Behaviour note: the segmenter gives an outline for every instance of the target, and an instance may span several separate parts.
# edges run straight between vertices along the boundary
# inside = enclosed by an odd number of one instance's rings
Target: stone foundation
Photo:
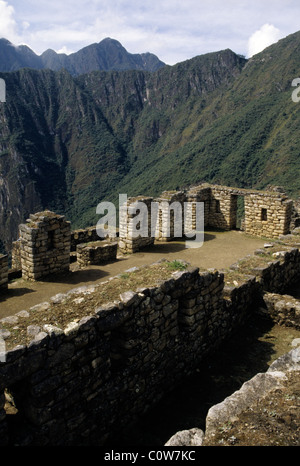
[[[77,245],[76,251],[77,257],[77,263],[80,269],[92,265],[100,265],[105,262],[110,261],[116,260],[117,254],[118,242],[108,242],[98,240],[100,241],[93,242],[86,244],[81,244]]]

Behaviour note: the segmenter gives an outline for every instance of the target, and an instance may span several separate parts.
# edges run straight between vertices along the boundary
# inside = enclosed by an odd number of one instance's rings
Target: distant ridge
[[[155,72],[134,69],[126,72],[112,71],[95,71],[73,77],[68,71],[23,69],[0,74],[6,85],[6,103],[0,106],[0,247],[17,238],[19,224],[24,222],[30,213],[48,209],[64,215],[71,221],[74,229],[97,224],[96,207],[101,200],[119,203],[119,194],[157,196],[165,190],[175,190],[204,182],[242,188],[265,189],[268,185],[283,186],[291,198],[299,198],[300,188],[300,111],[300,103],[292,101],[293,80],[300,77],[300,31],[279,41],[247,60],[229,49],[198,56],[172,66],[165,66]],[[108,47],[116,45],[110,39],[101,44]],[[30,50],[24,46],[23,50],[33,60]],[[116,49],[122,55],[124,49],[121,45]],[[96,56],[94,50],[88,49],[92,56]]]
[[[76,76],[93,71],[113,71],[130,70],[156,71],[166,65],[157,56],[149,52],[140,54],[131,54],[115,39],[107,38],[98,43],[91,44],[76,52],[69,55],[62,53],[58,53],[53,50],[49,49],[40,55],[35,54],[29,47],[24,45],[16,46],[6,39],[2,38],[0,41],[0,71],[5,72],[9,72],[18,70],[22,68],[43,69],[50,69],[57,72],[63,68],[70,72],[71,75]]]

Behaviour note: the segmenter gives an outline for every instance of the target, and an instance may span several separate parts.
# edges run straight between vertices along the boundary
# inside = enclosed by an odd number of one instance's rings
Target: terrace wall
[[[4,409],[5,396],[0,397],[0,428],[2,444],[47,445],[99,445],[103,444],[139,415],[144,413],[185,377],[193,373],[200,362],[251,317],[263,299],[264,289],[276,288],[276,283],[295,281],[300,278],[300,255],[298,249],[291,247],[279,260],[268,264],[263,279],[260,275],[244,276],[243,283],[232,287],[224,286],[224,273],[212,270],[201,272],[196,268],[174,273],[171,278],[154,287],[123,293],[119,301],[104,306],[85,309],[87,315],[78,322],[71,322],[64,328],[42,326],[29,345],[14,347],[6,353],[6,361],[0,364],[0,389],[2,394],[6,388],[13,393],[18,411],[14,422],[15,430],[11,431]],[[82,300],[82,290],[78,290],[78,297]],[[71,297],[77,300],[75,291]],[[69,297],[60,296],[60,301]]]

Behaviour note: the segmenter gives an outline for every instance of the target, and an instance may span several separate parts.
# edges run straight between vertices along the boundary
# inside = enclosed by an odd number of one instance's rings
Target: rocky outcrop
[[[286,374],[291,371],[295,371],[300,372],[300,341],[297,339],[293,342],[299,346],[275,360],[270,366],[267,372],[257,374],[251,379],[243,384],[241,388],[228,397],[222,402],[211,407],[206,418],[206,426],[205,433],[199,429],[195,428],[176,433],[165,445],[168,446],[202,446],[205,439],[206,443],[212,442],[214,437],[219,429],[227,423],[237,419],[240,414],[256,402],[263,399],[272,391],[283,386],[283,382],[287,379]]]
[[[202,430],[197,428],[192,428],[194,429],[180,431],[175,434],[175,435],[171,437],[165,445],[166,446],[201,446],[204,436],[204,434]]]
[[[300,301],[292,296],[288,295],[282,295],[275,293],[264,293],[264,302],[266,306],[268,313],[274,321],[276,321],[279,325],[283,325],[300,329]]]

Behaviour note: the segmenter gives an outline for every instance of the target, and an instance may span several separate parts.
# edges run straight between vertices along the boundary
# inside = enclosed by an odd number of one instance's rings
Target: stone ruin
[[[8,256],[6,255],[1,255],[0,253],[0,293],[1,295],[1,291],[6,291],[8,286]]]
[[[198,202],[204,202],[204,225],[225,230],[231,230],[236,228],[237,222],[237,215],[238,197],[243,198],[244,206],[244,211],[243,230],[247,233],[254,236],[264,236],[268,238],[278,238],[279,236],[288,234],[290,229],[293,201],[289,199],[286,194],[281,191],[279,192],[275,189],[267,191],[258,191],[246,189],[241,189],[215,185],[204,184],[191,188],[187,193],[187,200],[194,199]]]
[[[151,204],[154,198],[139,196],[137,197],[128,198],[126,205],[121,207],[122,211],[120,218],[119,231],[119,248],[122,253],[132,253],[137,252],[141,249],[154,243],[154,238],[151,234]],[[141,231],[141,235],[135,235],[135,231],[139,229],[139,224],[145,226],[145,231]],[[126,212],[123,212],[125,208]]]
[[[185,202],[193,206],[198,202],[203,203],[204,226],[226,230],[237,229],[238,198],[242,199],[244,207],[243,231],[250,235],[274,239],[289,233],[299,220],[297,204],[289,199],[282,188],[270,187],[265,191],[242,189],[203,183],[187,190],[173,191],[165,191],[157,198],[142,196],[127,198],[126,215],[120,215],[119,238],[109,239],[118,242],[118,250],[122,253],[133,253],[153,244],[157,241],[168,241],[178,238],[183,238],[186,231],[195,231],[195,209],[191,210],[190,215],[185,217],[184,212]],[[99,239],[96,226],[71,232],[70,223],[62,216],[49,211],[44,211],[33,215],[19,227],[20,237],[12,245],[12,269],[21,270],[23,278],[30,280],[38,280],[51,274],[69,270],[70,260],[70,252],[77,251],[81,268],[95,263],[99,264],[104,260],[115,260],[116,246],[111,246],[104,249],[104,242],[99,249]],[[0,256],[0,290],[6,290],[8,279],[8,269],[7,256]],[[180,218],[175,218],[173,207],[178,204],[182,209],[177,210]],[[183,228],[179,236],[176,228],[176,222],[180,222]],[[146,229],[137,234],[139,222]],[[154,203],[157,209],[154,216],[152,211]],[[85,243],[89,244],[89,248],[80,246]],[[90,242],[95,242],[95,247],[91,246]],[[168,223],[168,236],[165,228]]]
[[[70,258],[70,241],[71,235],[70,222],[66,221],[64,216],[56,214],[50,211],[44,211],[30,216],[26,223],[19,226],[20,238],[20,253],[22,272],[22,277],[28,280],[37,280],[52,274],[64,271],[69,270]]]
[[[112,242],[101,240],[93,242],[89,243],[78,244],[76,249],[77,257],[77,263],[79,268],[84,268],[93,265],[100,265],[106,262],[116,260],[117,254],[118,242]]]

